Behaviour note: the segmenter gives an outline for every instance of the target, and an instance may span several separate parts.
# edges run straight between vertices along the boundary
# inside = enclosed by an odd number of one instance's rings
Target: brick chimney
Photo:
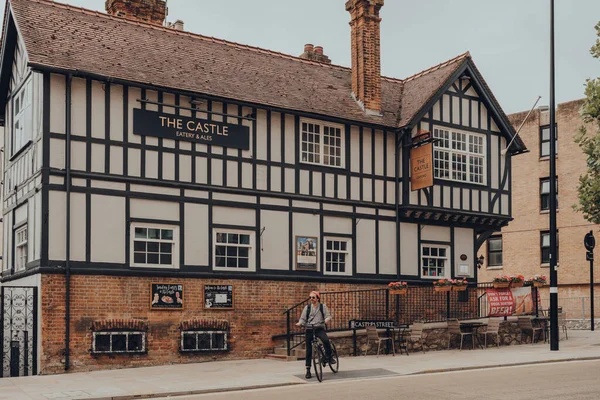
[[[311,44],[305,44],[304,51],[299,57],[305,59],[322,63],[327,64],[331,64],[331,60],[323,52],[323,46],[314,46]]]
[[[380,24],[379,11],[384,4],[384,0],[348,0],[344,6],[351,16],[351,47],[352,69],[352,93],[355,99],[368,114],[381,115],[381,86],[380,63]]]
[[[133,20],[152,23],[159,25],[163,25],[167,14],[166,1],[164,0],[106,0],[105,4],[105,8],[108,14]]]

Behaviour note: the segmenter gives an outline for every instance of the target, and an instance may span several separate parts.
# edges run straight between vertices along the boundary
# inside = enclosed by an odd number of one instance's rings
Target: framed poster
[[[151,283],[150,297],[151,301],[150,308],[152,310],[182,310],[184,307],[184,303],[183,284],[177,284]]]
[[[296,236],[296,268],[300,270],[308,270],[317,271],[317,255],[318,241],[316,237],[312,237]]]
[[[232,285],[204,285],[204,309],[233,309],[233,289]]]

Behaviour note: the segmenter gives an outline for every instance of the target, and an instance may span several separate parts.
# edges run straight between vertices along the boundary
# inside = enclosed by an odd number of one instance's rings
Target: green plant
[[[528,281],[529,282],[536,282],[546,284],[547,282],[547,277],[543,275],[536,275],[534,276],[529,278]]]
[[[510,278],[510,282],[513,282],[520,283],[525,281],[525,279],[523,275],[519,274],[520,275],[512,275],[508,278]]]
[[[455,286],[466,286],[468,285],[468,281],[464,278],[462,279],[458,279],[452,280],[452,284]]]
[[[507,275],[497,275],[493,280],[493,282],[510,282],[511,280],[511,278]]]
[[[388,284],[388,288],[392,290],[401,290],[407,288],[407,282],[391,282]]]
[[[452,286],[452,284],[453,284],[451,280],[444,278],[445,279],[440,279],[436,281],[433,282],[433,285],[438,287],[447,286]]]

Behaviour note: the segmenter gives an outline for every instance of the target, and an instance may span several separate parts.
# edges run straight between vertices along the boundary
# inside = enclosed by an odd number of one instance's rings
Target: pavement
[[[67,374],[0,379],[0,399],[21,400],[73,399],[118,400],[143,399],[231,391],[292,385],[319,384],[315,377],[309,380],[304,379],[304,361],[284,361],[268,359],[210,362],[73,373]],[[331,380],[379,378],[385,376],[394,376],[545,363],[600,359],[600,331],[582,331],[570,330],[568,340],[560,340],[558,351],[551,351],[548,343],[525,344],[481,349],[446,350],[393,355],[341,357],[339,372],[334,375],[328,368],[324,370],[324,383]]]

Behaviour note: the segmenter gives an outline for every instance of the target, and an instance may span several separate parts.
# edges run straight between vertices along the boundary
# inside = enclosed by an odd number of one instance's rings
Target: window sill
[[[503,266],[499,265],[501,266],[489,266],[485,269],[488,270],[499,270],[503,269]]]
[[[219,267],[213,267],[212,269],[215,271],[223,271],[237,273],[252,272],[256,272],[255,268],[247,268]]]
[[[133,264],[133,263],[129,265],[132,268],[143,268],[158,269],[162,269],[177,270],[180,268],[176,266],[160,265],[138,264]]]
[[[549,155],[547,156],[540,156],[539,159],[540,162],[547,161],[551,160]],[[556,160],[558,158],[558,154],[556,154],[555,157]]]
[[[546,209],[545,210],[541,210],[540,213],[541,214],[549,214],[550,211]],[[559,210],[559,209],[557,209],[556,211],[558,214]]]
[[[550,263],[543,263],[539,266],[542,268],[550,268]],[[559,267],[560,265],[561,264],[557,264],[556,267]]]
[[[25,152],[28,148],[32,146],[33,141],[31,140],[29,140],[26,144],[22,146],[19,150],[10,157],[9,162],[11,162],[18,158],[19,156]]]

